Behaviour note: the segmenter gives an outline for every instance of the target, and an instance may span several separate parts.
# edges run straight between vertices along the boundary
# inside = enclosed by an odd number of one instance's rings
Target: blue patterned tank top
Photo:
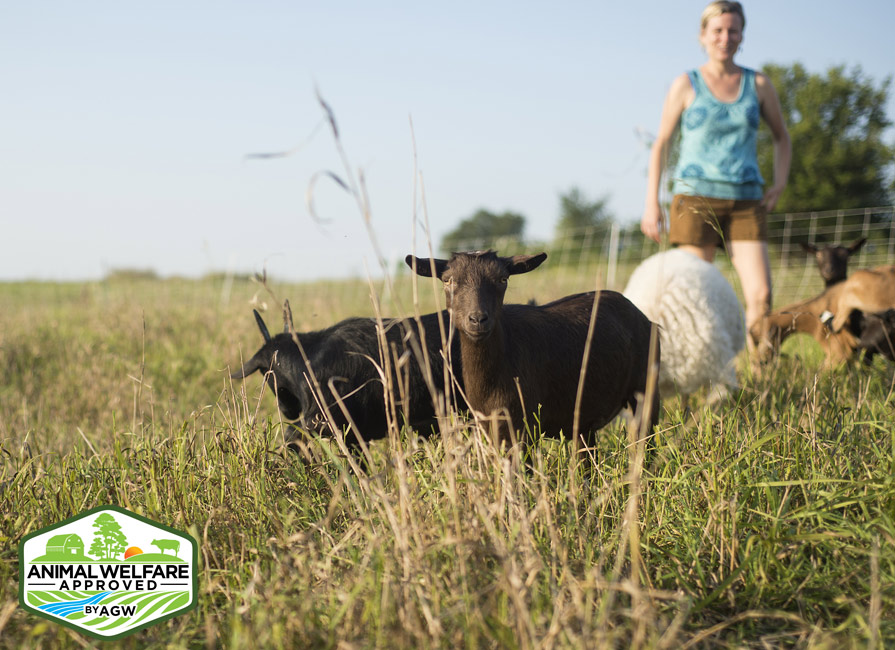
[[[722,102],[711,93],[698,70],[687,72],[696,95],[693,102],[682,112],[680,153],[673,185],[673,193],[728,199],[761,199],[763,195],[763,181],[758,168],[756,149],[757,132],[760,119],[760,106],[755,87],[755,71],[743,67],[739,95],[733,102]]]

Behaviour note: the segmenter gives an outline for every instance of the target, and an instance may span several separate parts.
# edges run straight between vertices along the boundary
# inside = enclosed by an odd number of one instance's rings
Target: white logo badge
[[[103,506],[86,512],[28,535],[20,544],[20,603],[27,611],[101,639],[119,638],[192,609],[197,605],[197,544],[191,536],[115,506]]]

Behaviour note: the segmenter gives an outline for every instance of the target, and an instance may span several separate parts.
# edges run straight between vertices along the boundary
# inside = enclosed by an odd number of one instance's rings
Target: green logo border
[[[122,638],[177,616],[181,616],[196,608],[198,604],[198,543],[190,534],[160,523],[116,505],[109,504],[95,507],[29,534],[19,542],[19,603],[22,608],[31,613],[45,619],[64,626],[96,639],[109,641]],[[183,609],[153,620],[116,635],[100,635],[89,629],[77,625],[57,616],[38,610],[27,604],[25,597],[25,573],[24,550],[25,543],[35,537],[103,511],[110,510],[134,518],[145,524],[161,529],[189,540],[192,546],[192,571],[193,595],[192,602]]]

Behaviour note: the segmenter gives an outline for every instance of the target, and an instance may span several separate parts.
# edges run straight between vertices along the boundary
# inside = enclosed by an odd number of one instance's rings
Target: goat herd
[[[417,275],[438,278],[443,283],[447,310],[406,319],[349,318],[319,332],[295,333],[288,301],[284,310],[284,331],[272,337],[257,310],[254,314],[264,339],[263,347],[231,376],[242,379],[260,370],[276,396],[282,416],[302,429],[325,434],[344,429],[347,447],[356,451],[361,441],[385,438],[391,424],[408,425],[426,437],[438,428],[438,418],[453,408],[491,425],[499,441],[513,443],[518,432],[536,432],[594,443],[594,434],[626,408],[635,413],[645,434],[658,423],[660,393],[678,392],[685,398],[706,383],[722,388],[737,385],[733,362],[745,339],[742,312],[732,288],[715,266],[673,249],[649,258],[634,272],[624,294],[608,290],[570,295],[543,305],[503,304],[509,276],[533,271],[547,258],[546,254],[501,257],[492,251],[453,254],[449,260],[407,257],[406,262]],[[809,249],[815,254],[828,288],[815,298],[776,310],[748,332],[761,360],[767,360],[793,332],[808,332],[822,344],[830,364],[843,361],[866,349],[866,358],[878,353],[895,362],[895,266],[857,271],[846,279],[847,258],[865,243],[863,239],[851,245]]]
[[[803,248],[814,255],[825,285],[824,291],[813,298],[775,310],[765,320],[751,327],[750,336],[759,349],[760,358],[766,358],[778,352],[783,340],[795,333],[805,333],[814,337],[824,350],[827,365],[835,365],[850,359],[863,350],[864,360],[869,362],[878,353],[895,362],[895,349],[892,342],[895,337],[895,266],[882,266],[872,269],[857,270],[851,276],[847,275],[848,260],[866,241],[865,237],[847,246],[831,246],[820,248],[804,243]]]

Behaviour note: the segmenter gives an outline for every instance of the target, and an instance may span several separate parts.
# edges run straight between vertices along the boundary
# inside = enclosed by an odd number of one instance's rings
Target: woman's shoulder
[[[692,83],[693,77],[699,71],[695,70],[691,70],[683,72],[673,79],[672,83],[672,87],[679,86],[692,87]]]
[[[772,85],[770,79],[763,72],[756,70],[753,71],[756,85],[767,86]]]
[[[683,72],[672,80],[669,90],[669,95],[676,97],[683,97],[691,94],[694,90],[690,72]]]
[[[753,77],[755,82],[756,87],[763,87],[772,86],[770,79],[760,70],[749,68],[741,65],[740,67],[744,75],[748,75]]]
[[[776,94],[773,84],[767,75],[766,75],[760,71],[753,71],[755,88],[757,93],[762,100],[767,97]]]
[[[667,93],[663,110],[663,119],[667,118],[676,123],[682,113],[692,102],[695,95],[695,90],[691,82],[687,73],[682,73],[672,81]]]

